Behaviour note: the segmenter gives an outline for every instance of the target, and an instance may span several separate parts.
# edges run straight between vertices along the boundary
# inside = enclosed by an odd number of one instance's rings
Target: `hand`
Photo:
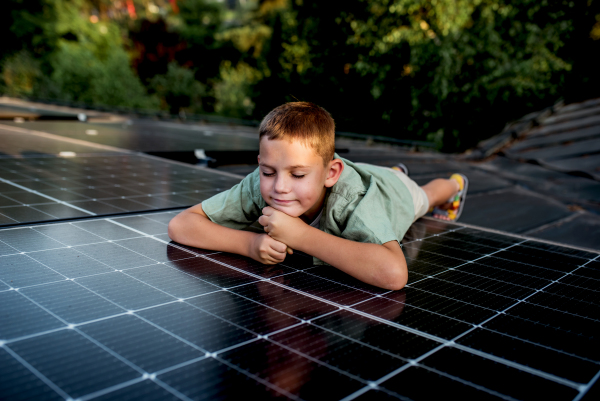
[[[264,230],[270,237],[291,247],[296,243],[298,238],[302,238],[304,232],[309,226],[298,217],[292,217],[272,207],[268,206],[262,210],[263,214],[257,221],[263,226]]]
[[[285,261],[287,245],[278,241],[265,234],[257,234],[250,245],[249,256],[253,259],[264,264],[275,264]]]

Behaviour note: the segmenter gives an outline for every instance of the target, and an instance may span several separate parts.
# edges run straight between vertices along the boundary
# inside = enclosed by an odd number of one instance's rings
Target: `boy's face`
[[[331,186],[337,181],[339,173],[332,184],[331,179],[331,162],[324,166],[322,158],[310,147],[298,141],[273,140],[263,137],[260,142],[259,162],[260,174],[260,188],[262,196],[267,204],[293,217],[301,217],[305,221],[310,223],[316,216],[321,208],[325,195],[326,187]]]

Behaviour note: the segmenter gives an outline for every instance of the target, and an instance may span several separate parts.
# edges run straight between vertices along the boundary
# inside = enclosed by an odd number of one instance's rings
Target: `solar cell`
[[[206,399],[244,397],[308,399],[426,399],[446,397],[453,392],[470,399],[555,399],[576,400],[597,394],[600,371],[598,289],[600,258],[598,254],[426,219],[415,222],[402,244],[411,277],[405,289],[392,292],[366,285],[328,266],[312,266],[311,257],[297,252],[279,265],[267,266],[240,256],[197,249],[170,242],[165,231],[174,211],[5,228],[0,230],[0,398],[71,399]]]
[[[233,176],[140,155],[114,153],[63,158],[55,157],[0,158],[0,225],[13,225],[26,222],[36,222],[143,211],[191,206],[240,181]]]

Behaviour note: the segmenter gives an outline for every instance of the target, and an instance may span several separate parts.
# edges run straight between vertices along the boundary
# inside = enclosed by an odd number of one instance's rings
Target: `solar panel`
[[[409,282],[404,290],[389,292],[362,283],[330,267],[313,267],[309,256],[297,252],[278,265],[266,266],[240,256],[185,247],[169,241],[165,228],[176,212],[162,212],[1,229],[0,238],[0,399],[215,399],[240,397],[310,399],[440,399],[454,393],[465,399],[577,399],[598,393],[600,366],[598,289],[600,261],[599,254],[422,218],[413,225],[402,244],[409,268]]]
[[[191,206],[237,183],[239,179],[234,176],[166,161],[143,155],[111,153],[105,154],[101,153],[67,158],[49,157],[0,158],[0,225],[12,225],[25,222],[34,222],[143,211]]]
[[[212,124],[198,125],[142,120],[135,120],[119,123],[105,122],[87,123],[63,121],[41,121],[17,123],[11,122],[2,122],[0,128],[4,127],[7,131],[11,129],[23,129],[40,131],[64,137],[136,151],[188,151],[196,149],[221,150],[258,150],[258,136],[256,127],[247,127]]]

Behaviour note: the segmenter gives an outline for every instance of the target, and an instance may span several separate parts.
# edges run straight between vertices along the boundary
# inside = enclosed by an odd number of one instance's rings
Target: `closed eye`
[[[297,179],[300,179],[304,177],[306,175],[298,175],[292,174],[293,177]]]
[[[270,177],[275,175],[274,171],[273,173],[270,173],[262,172],[263,176]]]

